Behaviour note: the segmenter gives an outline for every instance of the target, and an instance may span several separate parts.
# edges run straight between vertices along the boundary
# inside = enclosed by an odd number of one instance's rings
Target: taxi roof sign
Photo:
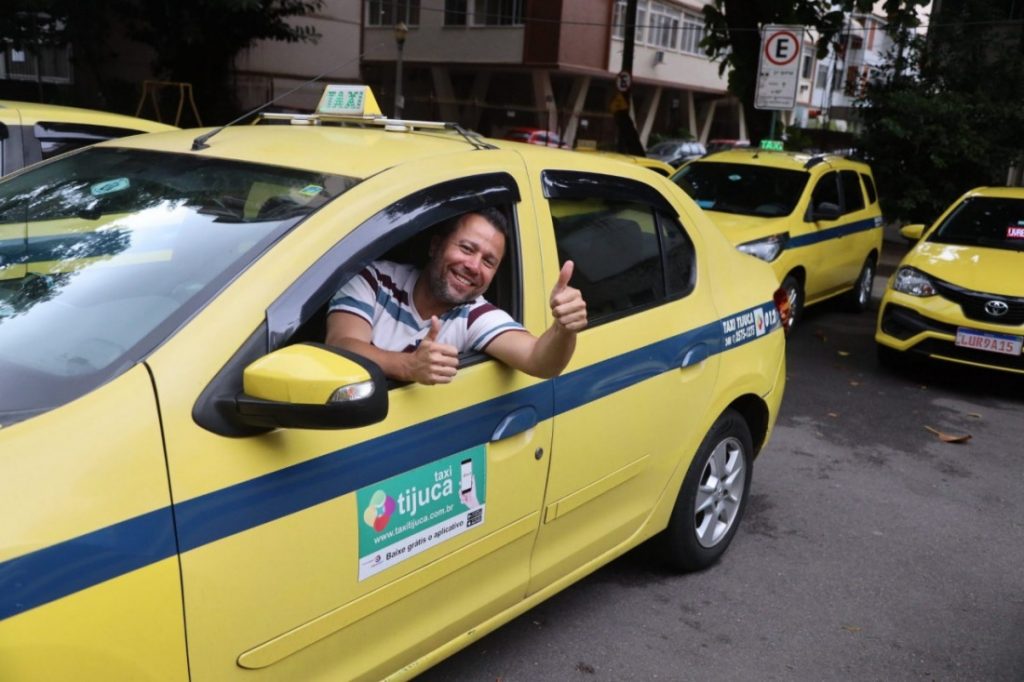
[[[784,146],[782,140],[776,140],[762,139],[760,142],[760,149],[764,150],[773,151],[784,151]]]
[[[381,118],[383,115],[370,87],[363,85],[337,84],[328,84],[325,88],[319,103],[316,109],[316,113],[329,115],[370,118]]]

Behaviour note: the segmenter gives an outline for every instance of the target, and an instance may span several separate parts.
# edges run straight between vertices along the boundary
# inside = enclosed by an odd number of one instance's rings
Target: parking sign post
[[[769,25],[762,28],[762,47],[759,60],[759,69],[754,104],[755,108],[765,110],[791,110],[795,107],[799,73],[800,56],[803,39],[803,28],[799,26]]]

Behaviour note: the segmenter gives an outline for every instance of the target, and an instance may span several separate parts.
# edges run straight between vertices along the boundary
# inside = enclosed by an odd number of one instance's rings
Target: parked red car
[[[561,140],[560,136],[556,132],[536,128],[526,127],[515,127],[508,130],[505,134],[502,139],[550,147],[567,148],[567,144]]]

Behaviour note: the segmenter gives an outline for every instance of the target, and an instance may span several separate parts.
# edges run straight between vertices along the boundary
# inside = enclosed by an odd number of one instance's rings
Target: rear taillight
[[[787,292],[784,288],[779,288],[774,292],[773,299],[775,305],[778,311],[782,327],[785,333],[788,334],[793,322],[792,311]]]

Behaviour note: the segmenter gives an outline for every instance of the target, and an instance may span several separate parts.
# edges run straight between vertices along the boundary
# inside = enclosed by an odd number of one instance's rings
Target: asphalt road
[[[719,564],[702,573],[678,576],[662,568],[654,545],[643,545],[424,674],[422,681],[691,680],[1024,680],[1024,379],[934,366],[895,375],[877,368],[872,337],[875,312],[852,316],[827,305],[811,309],[788,341],[788,385],[774,437],[755,464],[749,508],[731,548]],[[953,436],[971,436],[967,443],[946,443],[932,429]],[[882,274],[892,269],[892,244]]]

